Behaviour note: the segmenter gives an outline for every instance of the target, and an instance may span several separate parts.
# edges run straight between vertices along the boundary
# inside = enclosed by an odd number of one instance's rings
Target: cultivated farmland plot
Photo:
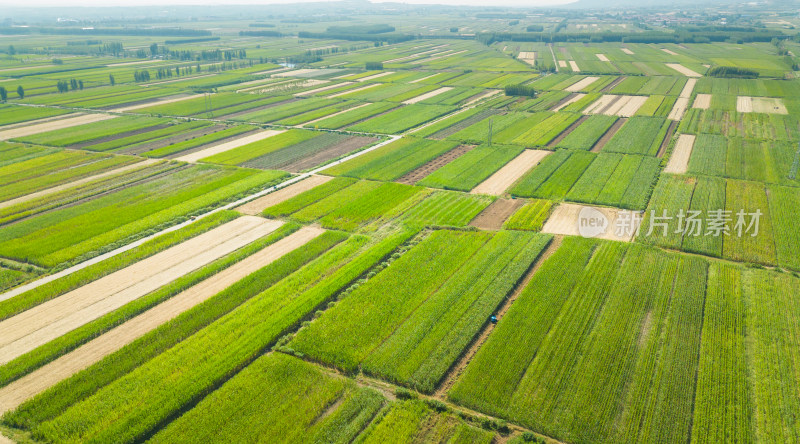
[[[206,5],[201,14],[165,3],[158,7],[79,8],[52,25],[52,11],[17,7],[4,28],[0,74],[0,443],[274,442],[279,443],[800,443],[800,229],[800,96],[797,10],[784,1],[741,5],[722,15],[717,5],[664,6],[621,5],[624,14],[591,14],[584,1],[565,7],[529,8],[403,5],[402,15],[377,5]]]

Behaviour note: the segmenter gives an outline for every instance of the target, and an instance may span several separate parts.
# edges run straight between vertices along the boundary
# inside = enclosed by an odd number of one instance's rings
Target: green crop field
[[[522,152],[522,148],[510,146],[481,146],[471,150],[445,166],[437,170],[418,183],[421,185],[452,190],[469,191]]]
[[[5,8],[0,43],[0,443],[381,443],[446,444],[800,443],[800,20],[793,2],[598,3],[587,0],[564,5],[331,3],[96,5],[21,6]]]
[[[653,117],[633,117],[613,136],[603,148],[603,152],[612,152],[619,153],[648,155],[655,156],[666,134],[666,128],[668,124],[663,118]]]
[[[454,148],[458,143],[447,141],[432,141],[427,139],[403,138],[353,160],[328,169],[324,172],[330,174],[380,180],[393,180],[416,168],[421,166],[438,156]]]

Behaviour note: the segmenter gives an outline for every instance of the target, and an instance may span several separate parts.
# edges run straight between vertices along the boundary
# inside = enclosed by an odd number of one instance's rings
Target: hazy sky
[[[259,4],[263,5],[281,3],[296,3],[304,0],[186,0],[123,0],[119,1],[97,0],[27,0],[23,2],[16,0],[0,0],[0,6],[23,7],[48,6],[119,6],[178,5],[248,5]],[[394,0],[371,0],[375,2],[393,1],[400,3],[425,4],[469,5],[492,6],[509,5],[524,6],[544,6],[570,3],[577,0],[404,0],[400,1]],[[306,1],[327,1],[325,0],[305,0]]]

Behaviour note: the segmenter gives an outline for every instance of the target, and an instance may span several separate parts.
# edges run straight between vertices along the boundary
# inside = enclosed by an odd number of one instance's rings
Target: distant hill
[[[577,0],[579,1],[562,6],[566,8],[583,8],[590,9],[627,7],[634,8],[657,8],[670,7],[691,6],[737,5],[747,5],[749,2],[742,0]],[[774,0],[769,2],[760,2],[761,6],[772,4],[778,6],[790,4],[796,0]]]

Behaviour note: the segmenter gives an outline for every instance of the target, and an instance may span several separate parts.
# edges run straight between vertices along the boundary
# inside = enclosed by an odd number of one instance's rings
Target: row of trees
[[[84,85],[82,80],[77,80],[73,78],[68,83],[66,80],[58,81],[57,84],[57,88],[59,93],[63,93],[72,90],[84,90]]]
[[[504,88],[506,96],[517,96],[536,97],[536,91],[533,87],[526,85],[518,84],[513,85],[506,85]]]
[[[182,68],[180,67],[168,68],[160,68],[157,70],[156,77],[157,79],[170,78],[173,76],[173,70],[176,77],[183,75],[191,74],[194,69],[191,65]],[[200,67],[198,63],[198,72]]]
[[[7,100],[8,96],[8,92],[6,88],[1,86],[0,87],[0,101],[6,102],[5,101]],[[17,93],[20,99],[24,98],[25,94],[24,88],[21,85],[17,87]]]
[[[149,71],[145,70],[138,70],[134,71],[134,81],[138,83],[138,82],[142,82],[149,81],[151,77]]]
[[[711,77],[724,78],[741,78],[754,79],[759,77],[759,73],[757,71],[743,68],[726,66],[716,66],[708,71],[707,75]]]

